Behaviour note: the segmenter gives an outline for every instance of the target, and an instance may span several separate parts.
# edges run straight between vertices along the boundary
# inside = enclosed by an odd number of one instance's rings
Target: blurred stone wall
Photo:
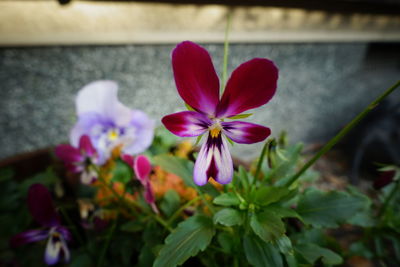
[[[0,48],[0,158],[57,144],[68,140],[68,133],[75,121],[74,96],[81,87],[94,80],[109,79],[117,81],[120,86],[119,96],[122,102],[131,108],[142,109],[160,124],[160,120],[164,115],[183,110],[184,106],[175,89],[170,63],[170,55],[173,45],[128,45],[118,46],[37,47],[33,48]],[[265,106],[256,110],[254,115],[246,120],[269,126],[275,137],[281,130],[286,130],[292,142],[323,142],[331,137],[374,98],[400,78],[400,44],[377,45],[364,43],[318,44],[302,44],[232,44],[230,48],[229,72],[241,63],[254,57],[265,57],[274,60],[280,70],[279,86],[276,96]],[[258,144],[249,146],[236,144],[233,148],[234,153],[246,158],[254,157],[260,148]],[[223,45],[204,45],[211,52],[217,71],[221,70],[223,53]],[[399,103],[400,97],[399,92],[391,97],[392,103]]]

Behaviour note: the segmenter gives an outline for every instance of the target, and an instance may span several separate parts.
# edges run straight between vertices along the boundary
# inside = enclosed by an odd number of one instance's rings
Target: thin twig
[[[317,161],[320,157],[326,153],[339,141],[352,129],[370,112],[382,101],[398,87],[400,86],[400,80],[388,89],[381,95],[372,102],[360,113],[347,125],[335,136],[325,145],[321,149],[318,153],[305,164],[286,184],[289,186],[293,184],[305,171]]]

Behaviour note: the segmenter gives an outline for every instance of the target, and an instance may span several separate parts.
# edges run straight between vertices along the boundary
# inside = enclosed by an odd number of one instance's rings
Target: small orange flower
[[[156,196],[161,198],[167,191],[172,189],[176,191],[182,198],[186,200],[190,200],[197,197],[197,193],[195,189],[190,187],[186,186],[181,178],[173,174],[167,172],[162,169],[157,165],[154,169],[154,173],[151,177],[151,184]]]

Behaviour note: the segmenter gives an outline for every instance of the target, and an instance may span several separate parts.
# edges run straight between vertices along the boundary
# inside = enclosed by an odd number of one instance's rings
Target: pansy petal
[[[16,235],[12,237],[10,241],[10,246],[15,247],[26,244],[27,243],[39,241],[47,238],[48,236],[49,231],[47,230],[30,230],[23,232]]]
[[[80,162],[84,160],[84,158],[78,149],[70,145],[66,145],[62,144],[63,145],[59,145],[55,148],[55,152],[56,156],[66,163],[71,163]]]
[[[215,114],[215,109],[219,100],[219,80],[214,68],[210,55],[204,48],[192,42],[186,41],[177,45],[177,46],[172,53],[172,64],[176,86],[179,93],[183,100],[191,107],[206,114],[213,115]]]
[[[41,184],[34,184],[29,188],[28,197],[28,204],[29,210],[33,218],[40,224],[44,226],[53,226],[59,224],[59,217],[53,205],[51,194],[45,186]]]
[[[71,257],[70,256],[70,252],[65,240],[62,239],[61,241],[62,243],[61,249],[62,247],[62,253],[64,260],[65,263],[68,263],[69,262]]]
[[[86,154],[88,156],[92,156],[96,154],[96,150],[93,146],[89,136],[87,135],[82,135],[79,142],[79,149],[83,150]]]
[[[159,212],[159,211],[156,205],[155,200],[154,193],[152,189],[151,184],[149,180],[146,181],[146,182],[144,194],[144,197],[146,201],[152,208],[154,212],[158,214]]]
[[[120,138],[123,145],[123,152],[136,155],[145,151],[152,143],[154,136],[154,132],[155,124],[154,120],[150,119],[147,114],[139,110],[132,110],[131,113],[131,119],[128,125],[124,129],[124,134]]]
[[[146,156],[140,155],[134,158],[134,163],[133,167],[136,177],[140,180],[143,185],[146,185],[146,179],[147,181],[149,177],[148,177],[151,172],[151,164],[149,160]]]
[[[62,247],[62,243],[61,243],[59,238],[55,238],[52,234],[48,240],[45,251],[45,260],[46,264],[50,265],[54,265],[55,264],[59,261]]]
[[[78,116],[87,113],[96,113],[101,115],[112,120],[117,126],[128,124],[131,118],[131,110],[119,102],[117,94],[118,90],[118,86],[116,82],[107,80],[100,80],[91,83],[83,87],[78,93],[76,100],[76,108]]]
[[[96,181],[98,176],[97,172],[94,170],[90,169],[88,170],[84,170],[81,174],[81,183],[87,185],[89,185]]]
[[[208,128],[208,126],[212,124],[211,120],[206,116],[200,113],[193,111],[184,111],[168,115],[162,118],[162,122],[169,131],[176,135],[183,137],[192,137],[200,135],[204,133]]]
[[[83,135],[88,135],[91,140],[93,145],[96,146],[95,142],[103,132],[105,128],[110,126],[112,122],[103,117],[99,114],[93,112],[87,113],[80,115],[77,122],[71,131],[70,136],[70,144],[76,147],[79,147],[80,139]]]
[[[65,167],[68,168],[66,169],[73,173],[79,173],[83,171],[84,170],[84,166],[80,164],[69,163],[65,163]]]
[[[194,168],[194,180],[196,184],[200,186],[205,185],[210,177],[214,178],[218,183],[225,184],[229,183],[232,179],[233,175],[233,165],[231,156],[226,141],[222,138],[221,134],[217,137],[214,138],[209,134],[207,141],[203,144],[196,160]]]
[[[263,141],[269,136],[271,132],[269,128],[256,124],[246,122],[236,121],[230,122],[222,122],[221,125],[222,125],[224,134],[228,136],[232,140],[237,143],[246,144],[250,144]]]
[[[255,108],[265,104],[272,98],[276,91],[278,76],[278,69],[271,60],[260,58],[256,58],[242,64],[237,68],[235,69],[227,83],[226,87],[220,102],[217,108],[217,117],[222,118],[230,117],[241,113],[249,109]]]
[[[121,154],[121,159],[131,167],[133,168],[134,164],[134,157],[132,155],[124,154],[122,156]]]
[[[63,236],[65,240],[70,241],[72,240],[72,235],[70,231],[66,227],[62,226],[58,226],[56,230],[58,232]]]

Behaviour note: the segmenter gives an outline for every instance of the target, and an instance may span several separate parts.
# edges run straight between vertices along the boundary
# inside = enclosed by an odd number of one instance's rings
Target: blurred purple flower
[[[99,155],[99,165],[103,164],[110,156],[113,149],[121,145],[123,153],[136,154],[141,153],[149,147],[152,142],[154,133],[154,121],[149,118],[145,113],[139,110],[132,110],[120,103],[117,97],[118,86],[116,82],[112,81],[103,80],[93,82],[87,85],[80,90],[76,99],[76,108],[78,117],[78,121],[73,128],[70,135],[71,144],[77,148],[81,135],[88,135],[97,151]]]
[[[224,136],[237,143],[249,144],[262,141],[270,135],[270,129],[260,125],[239,121],[224,121],[228,119],[237,119],[234,117],[247,110],[259,107],[267,103],[274,96],[277,86],[278,70],[272,61],[264,58],[255,58],[242,64],[235,69],[227,83],[221,99],[219,94],[220,84],[209,53],[202,47],[192,42],[186,41],[177,45],[172,54],[172,64],[176,86],[179,94],[186,103],[191,107],[193,111],[184,111],[165,116],[162,120],[167,129],[176,135],[183,137],[193,137],[208,133],[207,141],[202,145],[194,167],[194,180],[197,185],[205,185],[210,177],[222,184],[227,184],[232,180],[233,172],[232,159]]]
[[[68,229],[61,225],[59,216],[54,207],[51,196],[46,187],[40,184],[34,184],[29,188],[28,197],[28,206],[31,214],[35,221],[41,225],[44,229],[29,230],[16,235],[10,240],[11,246],[16,247],[27,243],[39,241],[49,238],[48,239],[45,252],[45,262],[49,265],[56,264],[62,257],[66,263],[70,258],[70,254],[66,242],[71,240],[71,235]]]
[[[373,183],[373,187],[377,190],[381,189],[391,183],[392,183],[396,174],[396,171],[394,170],[390,170],[388,171],[384,171],[380,173],[379,177],[375,179]]]
[[[97,180],[98,175],[95,169],[93,169],[93,165],[98,165],[98,155],[95,148],[93,146],[90,139],[87,135],[80,136],[79,144],[78,148],[68,145],[63,144],[56,146],[55,153],[60,159],[64,161],[66,168],[70,171],[74,173],[81,173],[81,182],[84,184],[90,184]]]
[[[146,201],[152,208],[155,213],[159,213],[158,209],[155,203],[155,199],[153,190],[150,182],[151,164],[149,160],[146,156],[140,155],[135,157],[126,154],[121,156],[122,160],[126,162],[130,166],[131,166],[134,171],[136,177],[141,183],[145,190],[143,194]]]

